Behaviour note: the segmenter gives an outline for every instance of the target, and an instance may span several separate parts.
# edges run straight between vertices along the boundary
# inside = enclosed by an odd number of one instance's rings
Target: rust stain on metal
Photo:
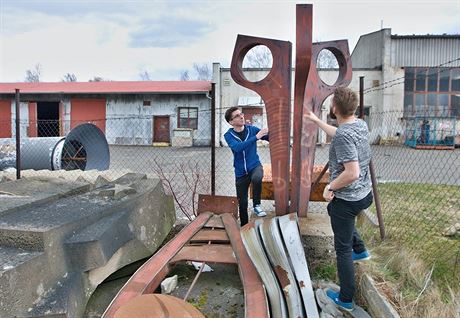
[[[300,281],[299,284],[300,288],[304,288],[305,286],[304,281]]]
[[[272,166],[272,177],[276,215],[283,215],[289,212],[295,212],[302,216],[306,216],[310,197],[317,130],[317,126],[305,117],[306,111],[312,111],[320,118],[321,106],[326,98],[331,95],[336,87],[349,85],[352,75],[351,60],[346,40],[312,43],[312,5],[308,4],[296,5],[296,68],[294,88],[293,142],[291,172],[289,172],[290,158],[290,130],[291,52],[291,43],[278,40],[238,35],[233,54],[231,66],[231,76],[239,84],[258,93],[264,100],[266,109],[268,126],[270,133],[270,151]],[[248,51],[258,45],[266,45],[273,55],[273,66],[266,78],[257,82],[251,82],[246,79],[242,71],[243,60]],[[332,85],[328,85],[321,80],[318,73],[316,63],[319,53],[323,50],[330,50],[339,63],[339,75],[337,81]],[[314,189],[319,193],[319,189]]]
[[[290,285],[291,283],[288,277],[288,274],[286,270],[279,265],[278,265],[274,267],[274,272],[275,272],[277,276],[279,281],[282,288],[285,292],[287,294],[285,287]]]

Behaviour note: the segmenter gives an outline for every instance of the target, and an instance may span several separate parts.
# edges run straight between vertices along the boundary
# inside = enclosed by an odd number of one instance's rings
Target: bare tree
[[[151,81],[151,78],[149,72],[145,70],[146,71],[144,71],[140,73],[139,72],[139,76],[141,80],[142,81]]]
[[[334,55],[330,50],[324,49],[318,54],[318,57],[316,63],[317,68],[338,68],[338,62]]]
[[[271,52],[265,45],[259,45],[252,48],[246,55],[243,61],[243,68],[272,68],[273,58]]]
[[[186,81],[190,80],[190,78],[189,71],[187,70],[182,70],[180,74],[180,80],[182,81]]]
[[[89,82],[98,82],[105,81],[102,77],[98,76],[95,76],[91,79],[89,79]]]
[[[75,74],[71,73],[66,73],[62,79],[62,82],[76,82],[77,80],[77,76],[76,78]]]
[[[200,64],[194,63],[193,66],[193,68],[196,74],[196,79],[204,81],[211,80],[212,77],[212,73],[210,68],[209,68],[208,64],[202,63],[204,64]]]
[[[175,206],[191,221],[197,216],[198,194],[202,193],[209,193],[209,171],[206,169],[200,169],[198,163],[186,163],[176,164],[175,168],[172,173],[165,172],[163,164],[156,159],[152,159],[154,163],[153,168],[157,176],[161,180],[167,194],[172,196],[175,202]]]
[[[37,63],[32,70],[27,70],[26,73],[25,82],[40,82],[41,72],[42,74],[42,68],[40,63]]]

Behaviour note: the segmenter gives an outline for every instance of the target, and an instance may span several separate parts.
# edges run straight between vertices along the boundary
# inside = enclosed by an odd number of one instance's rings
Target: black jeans
[[[255,206],[260,204],[261,200],[262,181],[263,175],[263,169],[261,165],[260,165],[253,169],[247,174],[241,177],[236,177],[236,188],[237,196],[239,203],[239,212],[240,222],[241,226],[242,226],[248,223],[248,192],[249,186],[252,182],[253,205]]]
[[[358,201],[346,201],[335,197],[327,206],[328,213],[331,219],[331,223],[334,234],[334,245],[336,253],[338,274],[340,283],[340,293],[339,297],[341,301],[348,302],[352,301],[355,290],[355,275],[352,257],[352,249],[356,254],[365,251],[364,243],[355,228],[355,218],[361,210],[368,208],[373,202],[372,190],[366,197]]]

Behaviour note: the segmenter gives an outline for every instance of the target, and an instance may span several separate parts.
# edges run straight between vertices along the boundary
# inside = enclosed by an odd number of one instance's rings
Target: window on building
[[[144,100],[143,102],[143,106],[151,106],[151,101],[149,100]]]
[[[405,93],[404,100],[404,117],[448,117],[453,116],[460,117],[459,101],[460,93],[460,67],[453,68],[405,68],[405,74],[404,89]]]
[[[178,116],[179,116],[178,121],[178,128],[188,128],[197,129],[198,127],[198,108],[183,107],[179,107]]]

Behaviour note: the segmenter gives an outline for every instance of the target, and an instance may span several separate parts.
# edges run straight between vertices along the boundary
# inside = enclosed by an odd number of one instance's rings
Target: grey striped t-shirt
[[[349,201],[357,201],[362,199],[367,196],[371,190],[371,184],[369,168],[369,164],[371,156],[371,152],[369,142],[369,133],[367,125],[363,120],[357,119],[356,121],[349,123],[342,124],[337,128],[336,133],[332,140],[329,155],[329,159],[330,181],[334,180],[344,169],[343,163],[354,161],[358,161],[360,170],[359,179],[355,181],[351,184],[335,191],[334,192],[335,197]]]

